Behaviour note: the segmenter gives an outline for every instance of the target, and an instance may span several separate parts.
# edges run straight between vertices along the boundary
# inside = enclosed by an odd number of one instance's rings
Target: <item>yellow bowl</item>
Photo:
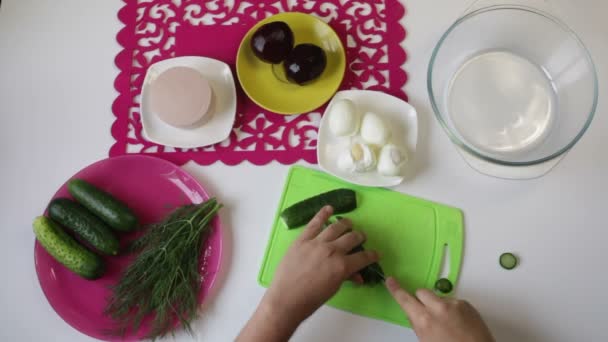
[[[290,12],[274,15],[261,21],[249,30],[241,42],[237,55],[236,68],[239,81],[243,89],[250,99],[260,106],[270,111],[286,115],[305,113],[318,108],[330,99],[338,89],[343,79],[346,65],[345,51],[341,41],[333,29],[323,21],[311,15],[295,12]],[[282,21],[288,24],[294,33],[295,44],[311,43],[323,48],[327,57],[327,66],[319,78],[305,85],[299,85],[287,82],[282,74],[282,65],[274,65],[263,62],[255,56],[250,46],[250,40],[253,34],[260,26],[273,21]]]

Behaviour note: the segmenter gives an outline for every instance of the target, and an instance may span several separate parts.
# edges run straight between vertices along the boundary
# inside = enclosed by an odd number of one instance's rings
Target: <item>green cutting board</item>
[[[449,251],[449,269],[447,278],[456,284],[460,268],[463,245],[463,219],[461,210],[384,189],[361,187],[346,183],[325,173],[302,167],[295,166],[290,169],[274,222],[258,280],[262,286],[268,287],[272,281],[275,270],[290,245],[301,232],[302,228],[289,230],[279,216],[283,209],[295,203],[320,193],[339,188],[351,188],[357,192],[358,209],[342,216],[350,218],[354,224],[354,228],[364,231],[368,237],[364,248],[381,251],[380,263],[387,276],[393,276],[411,292],[419,288],[432,288],[440,275],[445,251]],[[328,305],[357,314],[409,327],[409,322],[401,309],[383,285],[363,286],[346,282],[335,296],[329,301]]]

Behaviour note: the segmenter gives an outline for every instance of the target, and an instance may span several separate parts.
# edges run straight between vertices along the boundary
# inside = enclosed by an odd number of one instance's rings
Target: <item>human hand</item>
[[[307,318],[337,292],[344,281],[350,278],[363,268],[379,260],[378,255],[375,251],[366,251],[350,254],[351,250],[365,241],[365,236],[362,232],[352,231],[352,223],[346,219],[342,219],[323,230],[325,224],[333,213],[333,209],[329,206],[323,208],[310,222],[298,238],[289,249],[278,267],[271,285],[264,298],[262,303],[280,309],[282,315],[298,323]]]
[[[386,287],[408,316],[415,332],[421,342],[442,342],[446,341],[457,342],[493,342],[494,338],[478,312],[472,305],[465,301],[449,298],[440,298],[431,291],[426,289],[420,289],[416,291],[416,297],[403,290],[394,278],[389,277],[386,282]]]

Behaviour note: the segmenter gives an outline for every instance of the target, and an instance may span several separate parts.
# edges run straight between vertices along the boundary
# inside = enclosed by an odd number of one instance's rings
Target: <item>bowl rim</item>
[[[528,166],[543,163],[556,158],[569,151],[583,136],[591,124],[598,106],[599,86],[596,67],[594,62],[588,49],[578,35],[567,25],[563,21],[548,13],[538,9],[529,6],[519,5],[492,5],[480,8],[464,15],[455,21],[446,31],[435,46],[427,70],[427,90],[435,116],[452,142],[460,148],[480,159],[493,163],[506,166]],[[433,83],[432,79],[434,66],[438,53],[444,42],[454,29],[464,22],[471,18],[484,13],[498,10],[516,10],[523,11],[539,15],[551,21],[565,31],[581,48],[592,71],[594,88],[593,102],[585,124],[571,142],[549,156],[534,160],[528,161],[507,161],[487,156],[471,148],[459,138],[450,128],[447,123],[443,118],[441,112],[438,107],[433,90]]]

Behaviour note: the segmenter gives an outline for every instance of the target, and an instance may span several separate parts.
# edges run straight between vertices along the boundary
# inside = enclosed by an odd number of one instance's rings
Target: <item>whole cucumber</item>
[[[289,230],[307,224],[325,205],[331,205],[334,210],[334,214],[343,214],[355,210],[357,206],[356,192],[350,189],[336,189],[306,199],[294,204],[289,207],[284,209],[280,215]]]
[[[33,229],[37,239],[43,247],[53,258],[73,272],[84,278],[93,280],[99,278],[103,275],[105,268],[101,258],[81,245],[64,231],[60,226],[47,217],[41,216],[35,219],[33,223]]]
[[[68,182],[68,192],[82,205],[98,217],[112,228],[118,231],[125,232],[133,231],[137,226],[138,222],[137,218],[131,210],[123,203],[118,200],[108,193],[81,179],[73,179]]]
[[[103,254],[110,255],[117,255],[119,250],[119,241],[108,226],[96,216],[79,204],[71,200],[64,198],[58,198],[51,201],[48,208],[50,218],[74,232],[80,238],[85,241],[97,251]]]

